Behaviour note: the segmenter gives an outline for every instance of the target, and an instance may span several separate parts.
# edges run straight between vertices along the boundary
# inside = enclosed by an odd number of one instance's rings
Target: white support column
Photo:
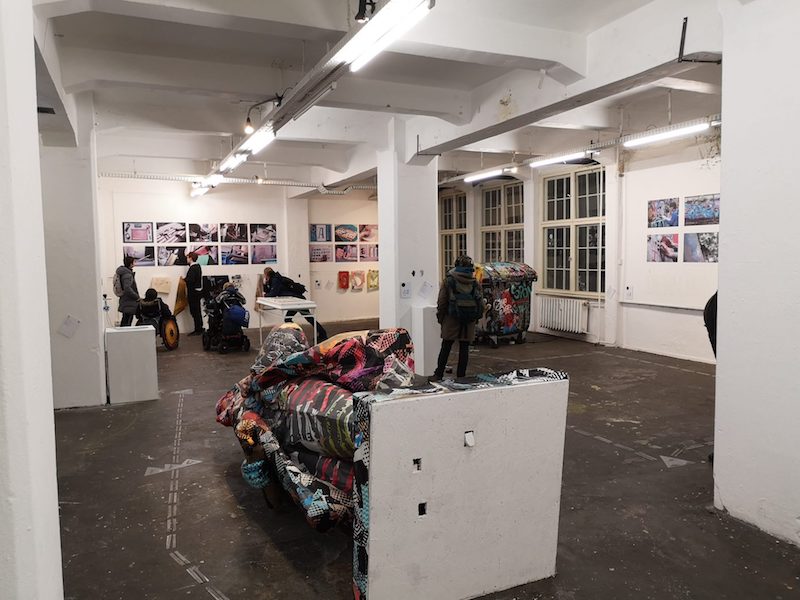
[[[32,6],[30,0],[17,0],[13,2],[0,2],[0,174],[0,234],[6,252],[0,271],[4,285],[0,300],[0,538],[0,579],[3,597],[48,600],[63,597],[55,458],[55,445],[49,336],[46,280],[37,126]]]
[[[523,181],[523,198],[524,202],[523,211],[524,227],[523,231],[524,249],[524,262],[536,270],[540,278],[544,276],[541,268],[537,266],[536,259],[542,254],[539,245],[539,225],[537,216],[541,211],[541,200],[537,180],[534,176],[533,170],[527,167],[521,167],[517,177]],[[536,328],[538,309],[535,292],[535,283],[531,298],[531,311],[528,331],[534,332]]]
[[[602,344],[612,346],[617,344],[617,335],[620,305],[620,267],[621,249],[620,238],[622,234],[623,218],[622,205],[620,201],[622,184],[616,162],[603,158],[606,185],[605,190],[606,222],[604,245],[606,261],[605,271],[606,277],[606,291],[602,300],[604,308],[603,324],[599,334],[599,340]]]
[[[312,289],[309,273],[309,233],[308,198],[290,198],[290,188],[285,188],[285,194],[283,202],[285,228],[283,232],[279,232],[279,248],[285,259],[284,263],[286,267],[283,273],[294,280],[305,285],[308,290]]]
[[[380,242],[380,327],[404,327],[410,330],[413,340],[424,339],[424,332],[412,330],[412,306],[435,305],[438,288],[438,261],[437,158],[425,157],[425,161],[407,162],[405,131],[405,121],[393,118],[390,123],[388,148],[377,152]],[[431,298],[423,299],[419,294],[426,282],[434,287]]]
[[[467,207],[467,253],[476,262],[481,262],[483,257],[481,251],[482,241],[481,239],[480,228],[482,220],[482,196],[480,186],[475,186],[471,184],[464,184],[466,189]]]

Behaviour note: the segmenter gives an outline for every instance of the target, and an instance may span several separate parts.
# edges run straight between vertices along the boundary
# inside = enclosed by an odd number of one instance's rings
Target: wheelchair
[[[139,311],[137,315],[136,325],[151,325],[155,330],[157,336],[161,337],[162,343],[166,350],[171,351],[177,349],[179,344],[180,334],[177,321],[168,309],[163,305],[163,301],[159,298],[155,298],[155,300],[144,300],[140,301]]]

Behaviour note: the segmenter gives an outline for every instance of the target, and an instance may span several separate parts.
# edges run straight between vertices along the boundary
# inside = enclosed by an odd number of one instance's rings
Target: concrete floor
[[[56,414],[59,486],[65,587],[67,599],[172,599],[177,598],[331,600],[351,600],[350,547],[345,533],[316,534],[292,506],[268,511],[259,492],[245,486],[238,471],[243,456],[231,430],[214,422],[214,404],[219,395],[245,374],[256,353],[220,355],[202,352],[199,338],[184,337],[176,352],[158,351],[161,400],[131,405],[61,411]],[[546,366],[569,371],[571,378],[558,555],[558,575],[553,579],[492,595],[491,600],[800,598],[800,551],[709,508],[713,497],[712,470],[706,459],[712,447],[714,366],[542,336],[531,336],[535,343],[491,349],[482,345],[471,353],[469,373],[525,366]],[[201,461],[173,471],[152,473],[157,467],[187,461]]]

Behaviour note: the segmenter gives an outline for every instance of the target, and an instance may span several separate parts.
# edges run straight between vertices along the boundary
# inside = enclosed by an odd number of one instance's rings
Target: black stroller
[[[166,349],[171,351],[178,347],[180,335],[177,321],[170,310],[166,305],[157,295],[156,289],[151,288],[146,291],[144,299],[140,300],[138,309],[136,314],[137,318],[136,326],[149,325],[154,327],[157,336],[160,336],[163,344]]]
[[[208,320],[208,326],[202,337],[204,351],[211,351],[215,350],[222,354],[235,349],[247,352],[250,348],[250,340],[244,333],[243,328],[249,324],[249,315],[243,306],[245,299],[231,284],[226,284],[226,288],[218,295],[207,299],[205,303],[205,309]]]

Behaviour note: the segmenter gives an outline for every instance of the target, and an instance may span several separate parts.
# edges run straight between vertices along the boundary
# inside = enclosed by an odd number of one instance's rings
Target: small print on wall
[[[276,224],[250,224],[250,241],[258,243],[273,243],[277,242],[277,228]]]
[[[708,195],[685,197],[685,225],[689,226],[700,225],[715,225],[719,224],[720,210],[720,194]]]
[[[354,244],[341,245],[336,245],[335,254],[335,258],[336,262],[358,262],[358,246]]]
[[[189,264],[186,258],[186,247],[182,246],[163,246],[158,248],[157,254],[158,258],[158,266],[185,266]]]
[[[379,242],[378,229],[378,224],[360,224],[359,227],[359,241],[362,242],[375,244]]]
[[[154,246],[123,246],[123,252],[124,256],[132,256],[135,260],[135,265],[143,267],[155,266],[155,253]]]
[[[195,246],[190,246],[189,251],[194,252],[198,255],[197,262],[200,266],[211,265],[218,265],[218,246],[200,245],[193,245]]]
[[[718,263],[719,234],[715,232],[706,232],[704,233],[690,233],[684,234],[684,262],[699,263]]]
[[[333,242],[332,231],[332,226],[329,224],[309,224],[309,238],[310,242]]]
[[[665,227],[677,227],[679,224],[679,198],[671,198],[648,201],[648,228]]]
[[[189,242],[218,242],[218,225],[205,223],[201,224],[189,223]]]
[[[329,245],[309,245],[309,259],[311,263],[333,262],[333,246]]]
[[[363,290],[366,276],[364,271],[353,271],[350,276],[350,287],[351,291],[359,291]]]
[[[367,273],[367,287],[368,291],[374,291],[379,289],[379,270],[369,270]]]
[[[250,245],[250,256],[251,264],[264,264],[277,262],[277,245],[273,244],[266,244],[262,245]]]
[[[357,226],[352,224],[335,225],[335,242],[357,242],[359,235]]]
[[[679,249],[678,234],[668,234],[664,235],[647,235],[647,262],[677,262]]]
[[[241,223],[221,223],[219,231],[220,242],[226,242],[230,243],[235,242],[248,242],[248,228],[247,224]]]
[[[123,243],[153,243],[153,226],[152,222],[122,222],[123,232]]]
[[[377,262],[379,259],[379,246],[376,244],[362,244],[359,249],[360,255],[360,261],[365,262]]]
[[[159,244],[166,244],[185,243],[187,240],[186,223],[170,222],[158,222],[156,232],[156,242]]]
[[[221,264],[226,265],[240,265],[249,263],[249,254],[248,247],[245,243],[241,245],[221,245]]]

